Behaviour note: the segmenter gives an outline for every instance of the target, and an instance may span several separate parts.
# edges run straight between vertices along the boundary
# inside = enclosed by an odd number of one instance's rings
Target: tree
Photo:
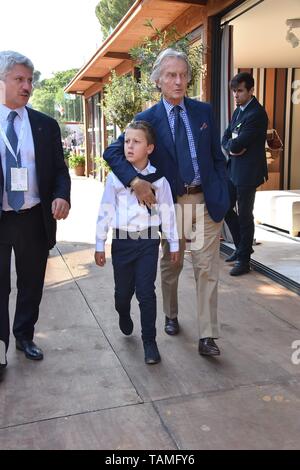
[[[141,76],[140,86],[141,86],[142,97],[144,101],[157,101],[158,97],[157,91],[154,84],[151,82],[150,77],[153,66],[160,52],[167,48],[172,48],[178,51],[184,52],[188,57],[191,68],[192,76],[189,86],[192,86],[194,82],[198,79],[200,75],[204,76],[206,71],[205,60],[205,46],[202,44],[195,46],[191,43],[187,36],[181,37],[175,27],[163,31],[153,26],[152,20],[147,19],[144,26],[149,27],[152,32],[155,33],[153,37],[146,37],[139,46],[133,48],[128,52],[136,63],[136,67],[140,70]]]
[[[147,101],[154,102],[159,101],[160,95],[156,89],[155,85],[151,82],[150,77],[153,65],[159,53],[167,47],[171,47],[179,51],[185,52],[188,56],[192,71],[192,78],[191,83],[205,73],[206,69],[204,63],[205,50],[203,45],[191,45],[188,37],[180,37],[175,28],[165,31],[153,27],[151,20],[147,20],[146,25],[155,32],[155,36],[151,38],[147,37],[139,46],[132,48],[129,52],[136,65],[140,72],[140,80],[136,81],[132,75],[117,76],[113,69],[110,82],[104,86],[104,101],[103,106],[105,115],[109,122],[117,124],[122,131],[133,118],[137,112],[141,111],[142,107]]]
[[[100,23],[104,39],[109,36],[112,31],[117,25],[134,2],[136,0],[100,0],[95,9],[95,13]]]
[[[33,84],[34,88],[39,88],[40,84],[40,80],[41,72],[37,70],[34,70],[33,75]]]
[[[104,113],[109,123],[114,123],[123,131],[128,123],[130,122],[135,114],[141,110],[142,106],[142,102],[140,88],[140,84],[135,79],[133,75],[128,75],[118,76],[114,70],[112,70],[110,81],[105,87],[105,97],[103,105]]]
[[[81,112],[80,97],[77,97],[72,101],[71,106],[65,98],[64,89],[65,87],[70,81],[76,73],[78,69],[71,69],[71,70],[56,72],[52,78],[41,80],[43,81],[38,81],[38,87],[35,86],[31,100],[32,106],[36,109],[56,119],[60,122],[64,119],[67,120],[78,121],[82,121]],[[37,75],[37,80],[39,79],[39,75]]]

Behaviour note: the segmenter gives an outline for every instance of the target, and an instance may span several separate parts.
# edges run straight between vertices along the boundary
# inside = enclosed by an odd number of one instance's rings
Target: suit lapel
[[[193,103],[190,99],[189,101],[185,98],[184,102],[186,109],[189,121],[193,136],[196,152],[197,154],[198,144],[199,146],[200,132],[199,123],[201,123],[201,115],[199,115],[199,109],[196,110],[193,105]]]
[[[155,127],[157,136],[159,141],[163,143],[164,146],[171,156],[176,161],[175,147],[173,138],[168,119],[167,113],[164,105],[162,99],[158,104],[156,109],[155,116]]]
[[[35,111],[29,108],[26,108],[28,112],[28,115],[33,137],[35,156],[35,160],[37,175],[39,175],[40,161],[40,159],[43,153],[42,148],[42,126],[39,120]]]

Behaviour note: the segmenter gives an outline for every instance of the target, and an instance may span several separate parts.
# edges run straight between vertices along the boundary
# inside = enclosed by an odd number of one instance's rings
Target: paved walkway
[[[158,315],[158,340],[163,362],[154,366],[145,366],[139,331],[139,316],[137,304],[133,303],[134,334],[126,338],[119,332],[117,318],[113,305],[113,283],[111,262],[102,270],[93,263],[95,221],[100,189],[96,181],[73,179],[72,214],[68,220],[59,224],[59,242],[49,258],[46,283],[36,335],[37,342],[45,351],[45,360],[38,362],[28,361],[21,352],[16,351],[12,339],[8,356],[9,365],[0,387],[0,449],[231,449],[299,449],[300,415],[300,364],[293,364],[300,356],[292,347],[293,342],[300,339],[299,297],[255,272],[237,279],[228,275],[229,268],[221,257],[219,309],[221,337],[218,343],[222,352],[220,358],[206,358],[199,356],[195,306],[195,293],[192,268],[188,254],[180,283],[180,314],[181,334],[171,338],[163,333],[163,314]],[[158,276],[158,313],[163,310]],[[16,294],[13,288],[12,309]]]

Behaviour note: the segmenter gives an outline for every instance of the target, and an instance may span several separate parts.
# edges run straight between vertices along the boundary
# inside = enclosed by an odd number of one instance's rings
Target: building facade
[[[195,98],[211,102],[222,134],[233,111],[233,105],[228,84],[231,77],[239,71],[250,71],[255,79],[255,95],[268,112],[270,134],[275,130],[282,143],[282,148],[268,151],[269,181],[259,189],[300,189],[300,72],[300,7],[299,0],[210,0],[137,0],[112,33],[103,43],[96,53],[80,70],[66,88],[66,93],[74,93],[82,95],[84,106],[85,138],[87,158],[86,163],[86,174],[96,176],[97,161],[106,146],[117,137],[119,131],[113,123],[107,122],[102,111],[103,87],[108,83],[112,68],[119,74],[134,73],[134,65],[128,52],[133,47],[141,43],[144,37],[149,36],[149,29],[144,24],[151,18],[155,27],[164,30],[174,26],[179,34],[188,36],[192,43],[202,43],[206,49],[206,75],[197,84],[192,93]]]

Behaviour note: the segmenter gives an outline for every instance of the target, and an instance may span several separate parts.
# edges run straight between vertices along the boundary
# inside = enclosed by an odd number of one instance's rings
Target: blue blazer
[[[64,199],[70,203],[70,187],[71,183],[69,173],[64,160],[60,129],[56,121],[50,117],[31,108],[27,108],[34,143],[37,180],[42,209],[44,225],[47,236],[49,249],[55,245],[56,241],[56,221],[53,217],[51,208],[52,202],[55,198],[60,198]],[[0,157],[0,209],[2,209],[3,188],[4,182],[3,172]]]
[[[228,166],[229,176],[235,186],[258,186],[268,179],[268,174],[265,147],[266,138],[268,123],[268,117],[266,111],[254,97],[244,111],[240,111],[238,107],[234,112],[230,123],[224,134],[222,141],[222,145],[227,152],[229,157]],[[228,152],[239,153],[244,149],[247,151],[240,156],[233,156]],[[232,132],[236,132],[238,136],[232,140]]]
[[[229,201],[227,181],[226,160],[221,150],[218,133],[214,121],[211,108],[209,104],[186,98],[184,98],[185,105],[192,131],[196,148],[202,186],[207,209],[212,219],[217,223],[223,219],[229,207]],[[135,120],[143,120],[149,122],[154,128],[156,135],[156,143],[154,151],[150,156],[151,164],[159,170],[167,179],[170,185],[175,203],[178,195],[183,195],[183,186],[180,182],[175,152],[175,147],[164,104],[162,99],[158,104],[136,115]],[[121,135],[118,140],[110,145],[105,151],[103,156],[114,172],[124,185],[128,186],[137,173],[129,162],[125,158],[123,149],[124,143],[124,135]]]

